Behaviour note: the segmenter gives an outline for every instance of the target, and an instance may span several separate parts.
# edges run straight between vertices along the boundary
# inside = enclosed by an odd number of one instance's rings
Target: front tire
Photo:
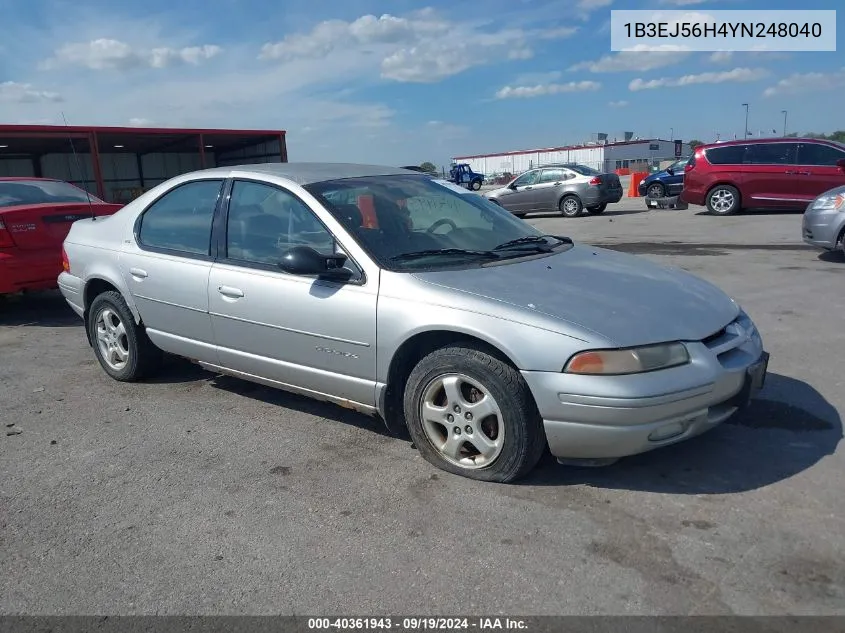
[[[649,185],[646,192],[646,196],[650,198],[660,198],[665,197],[666,193],[665,187],[662,183],[656,182]]]
[[[124,382],[135,382],[149,376],[159,367],[163,353],[149,340],[144,329],[136,324],[132,314],[120,293],[115,291],[109,291],[96,296],[89,309],[88,327],[95,354],[104,371],[113,379]]]
[[[707,193],[706,204],[709,213],[713,215],[725,216],[737,213],[741,207],[740,193],[735,187],[728,185],[717,185]]]
[[[568,218],[578,217],[583,212],[583,204],[579,197],[574,195],[569,195],[562,198],[559,203],[559,209],[562,215]]]
[[[527,384],[515,368],[480,350],[469,346],[453,345],[434,351],[420,361],[408,377],[404,397],[404,412],[410,434],[421,455],[433,465],[448,472],[477,480],[505,483],[514,481],[526,475],[536,466],[547,444],[541,420]]]

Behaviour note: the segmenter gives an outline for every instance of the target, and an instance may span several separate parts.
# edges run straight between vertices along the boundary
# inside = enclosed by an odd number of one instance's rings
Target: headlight
[[[682,343],[670,343],[618,350],[599,350],[587,351],[576,354],[569,360],[564,368],[564,372],[568,373],[586,375],[617,375],[641,373],[687,364],[690,360],[688,351]]]
[[[836,195],[824,195],[819,197],[811,204],[811,208],[815,210],[837,210],[841,211],[845,210],[845,194],[840,194]]]

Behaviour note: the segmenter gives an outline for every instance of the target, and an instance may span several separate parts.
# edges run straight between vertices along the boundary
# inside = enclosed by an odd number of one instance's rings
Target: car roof
[[[15,177],[14,175],[10,177],[0,177],[0,182],[17,181],[27,181],[50,182],[63,182],[56,179],[50,178],[44,178],[25,176]]]
[[[842,144],[832,140],[808,137],[771,137],[769,138],[761,138],[742,140],[739,139],[735,140],[721,141],[702,145],[700,148],[707,149],[714,147],[722,147],[740,145],[778,143],[788,142],[807,143],[817,143],[838,146],[842,147]]]
[[[421,176],[418,172],[395,167],[366,164],[343,163],[295,162],[286,163],[266,163],[237,165],[213,168],[199,171],[192,174],[228,176],[233,172],[267,175],[285,178],[295,182],[300,185],[305,185],[333,180],[376,176],[409,175]]]

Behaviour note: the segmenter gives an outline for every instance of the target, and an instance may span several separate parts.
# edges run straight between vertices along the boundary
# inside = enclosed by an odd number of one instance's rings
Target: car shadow
[[[803,215],[805,211],[804,209],[797,210],[791,209],[745,209],[728,217],[737,217],[761,215]],[[711,215],[705,207],[704,209],[694,214],[698,216],[720,217]]]
[[[0,326],[82,327],[83,322],[68,305],[58,290],[0,296]]]
[[[582,485],[598,488],[677,494],[725,494],[751,491],[788,479],[810,468],[826,456],[833,454],[842,436],[842,421],[839,413],[823,396],[805,382],[770,372],[764,389],[748,407],[720,426],[698,437],[646,453],[622,459],[612,465],[598,468],[585,468],[559,465],[548,453],[534,472],[516,485],[523,486],[545,486]]]
[[[553,212],[538,212],[526,214],[523,219],[527,220],[536,219],[547,219],[556,218],[576,221],[585,218],[598,218],[622,216],[646,213],[650,211],[647,207],[640,209],[631,209],[607,210],[598,215],[592,215],[584,213],[574,218],[565,218],[562,214]]]
[[[380,418],[371,416],[327,402],[323,402],[315,399],[241,379],[221,374],[212,374],[211,385],[216,388],[261,402],[294,411],[338,422],[359,428],[402,441],[404,438],[390,433],[385,424]],[[209,376],[208,372],[203,372],[205,376]]]
[[[824,262],[831,263],[845,263],[845,250],[839,250],[833,251],[824,251],[818,254],[818,259]]]

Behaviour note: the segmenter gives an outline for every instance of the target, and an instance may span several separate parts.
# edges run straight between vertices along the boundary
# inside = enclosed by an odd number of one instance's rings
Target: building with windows
[[[468,163],[473,171],[488,176],[503,174],[517,174],[532,168],[548,164],[561,163],[579,163],[601,171],[629,170],[634,171],[649,171],[650,167],[663,161],[686,155],[688,148],[681,140],[649,139],[635,139],[635,140],[616,142],[598,142],[579,145],[523,150],[508,151],[499,153],[456,156],[452,158],[452,163]]]
[[[70,182],[109,202],[125,203],[158,184],[176,175],[203,168],[248,163],[287,162],[286,132],[282,130],[184,129],[170,128],[0,125],[0,176],[21,176],[53,178]]]

